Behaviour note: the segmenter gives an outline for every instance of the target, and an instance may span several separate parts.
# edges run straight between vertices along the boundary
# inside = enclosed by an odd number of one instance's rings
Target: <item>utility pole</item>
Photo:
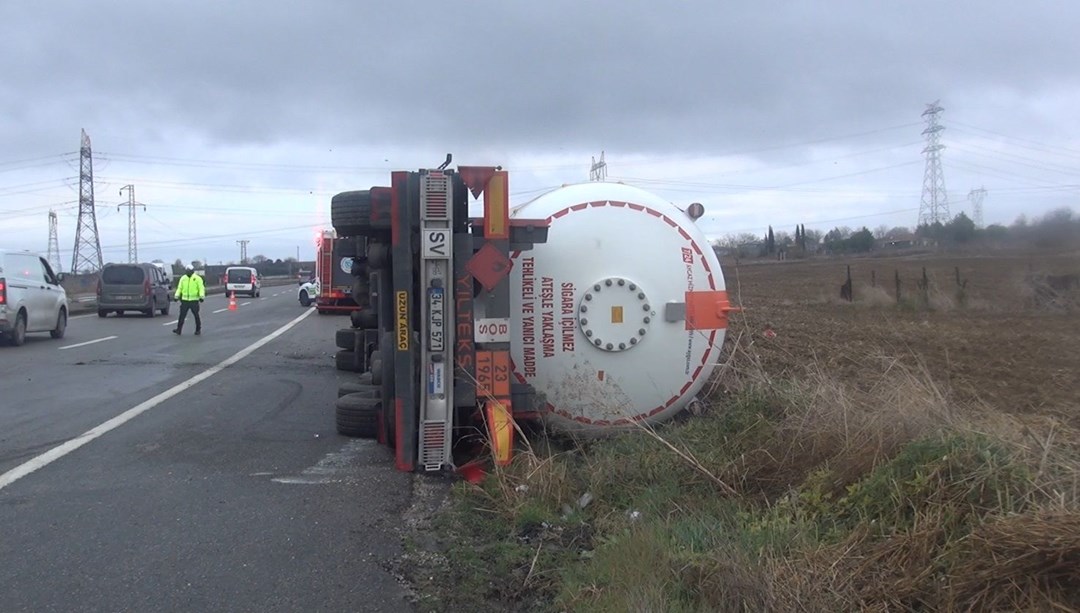
[[[604,158],[604,152],[602,151],[598,162],[595,157],[593,157],[590,171],[590,181],[605,181],[607,174],[607,167]]]
[[[58,219],[56,213],[50,209],[48,214],[49,218],[49,230],[48,253],[47,259],[54,272],[58,273],[62,272],[58,242]]]
[[[89,137],[83,129],[81,134],[80,167],[79,210],[71,270],[72,273],[94,273],[101,269],[103,265],[95,213],[91,142]]]
[[[123,187],[119,190],[121,196],[126,188],[129,192],[129,202],[125,205],[117,206],[118,212],[122,206],[129,206],[129,212],[128,252],[128,259],[129,263],[138,263],[137,248],[136,225],[136,205],[134,193],[134,186],[130,184]],[[142,205],[145,212],[146,207]]]
[[[935,223],[948,223],[950,219],[949,208],[940,153],[946,147],[939,142],[941,131],[945,129],[938,124],[938,115],[945,110],[939,104],[939,100],[927,105],[927,109],[921,114],[927,120],[927,127],[922,133],[926,138],[927,144],[923,151],[926,156],[926,161],[921,204],[919,214],[918,225],[931,225]]]
[[[243,265],[247,263],[247,245],[251,240],[236,240],[237,244],[239,244],[241,249],[240,264]]]

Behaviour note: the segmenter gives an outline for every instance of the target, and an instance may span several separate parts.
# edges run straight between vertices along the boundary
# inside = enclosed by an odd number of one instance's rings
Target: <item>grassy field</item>
[[[725,344],[725,360],[711,383],[704,410],[659,428],[598,442],[568,441],[533,433],[510,468],[493,473],[480,485],[457,483],[449,507],[435,518],[428,541],[413,541],[407,574],[424,610],[575,611],[841,611],[1080,610],[1080,289],[1048,290],[1045,275],[1080,274],[1080,257],[1037,254],[950,256],[914,254],[902,257],[724,264],[729,290],[747,311],[733,319]],[[840,298],[850,264],[853,302]]]

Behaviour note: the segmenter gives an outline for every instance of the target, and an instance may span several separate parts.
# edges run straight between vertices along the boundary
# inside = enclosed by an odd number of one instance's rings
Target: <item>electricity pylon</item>
[[[129,192],[129,200],[127,204],[117,206],[118,210],[124,206],[129,206],[128,256],[129,263],[138,263],[137,248],[136,223],[136,207],[140,204],[135,202],[134,190],[134,186],[130,184],[123,187],[119,190],[121,196],[126,188]],[[142,205],[145,212],[146,207]]]
[[[949,208],[940,153],[946,147],[939,142],[941,131],[945,129],[938,124],[938,115],[945,109],[936,101],[928,105],[922,116],[926,118],[927,128],[921,133],[926,136],[927,144],[923,151],[926,156],[926,161],[922,197],[918,221],[919,225],[931,225],[935,223],[948,223],[950,219]]]
[[[47,260],[55,273],[62,273],[58,241],[58,219],[56,213],[50,209],[48,214],[49,218],[49,234]]]
[[[103,265],[95,211],[91,142],[89,137],[83,129],[81,134],[80,167],[79,209],[71,269],[71,273],[93,273],[101,269]]]

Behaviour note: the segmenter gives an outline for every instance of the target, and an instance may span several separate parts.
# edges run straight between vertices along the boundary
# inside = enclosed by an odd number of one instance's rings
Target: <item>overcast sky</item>
[[[105,261],[127,261],[127,185],[135,185],[139,259],[237,261],[240,239],[249,240],[248,256],[313,258],[315,231],[329,225],[329,198],[339,191],[388,184],[390,171],[437,166],[450,151],[456,164],[505,166],[510,172],[512,203],[520,204],[554,186],[588,180],[591,161],[604,153],[609,179],[641,186],[681,206],[700,200],[708,212],[700,222],[709,236],[806,228],[915,226],[926,169],[923,110],[940,99],[942,157],[950,212],[972,214],[970,192],[985,187],[984,222],[1011,224],[1021,213],[1032,219],[1064,205],[1080,213],[1080,5],[1061,1],[720,1],[329,1],[0,0],[0,247],[48,251],[48,210],[57,211],[62,268],[70,269],[77,220],[80,129],[91,137],[98,230]]]

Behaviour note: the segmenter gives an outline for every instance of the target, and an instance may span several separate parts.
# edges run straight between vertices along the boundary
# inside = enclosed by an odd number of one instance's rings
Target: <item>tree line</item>
[[[1011,225],[993,224],[980,229],[963,211],[945,223],[921,224],[913,228],[900,226],[892,227],[882,225],[872,230],[865,226],[856,229],[846,226],[837,226],[827,231],[806,228],[804,224],[795,225],[794,232],[776,231],[770,225],[763,236],[747,233],[731,234],[713,242],[714,248],[741,257],[802,257],[815,254],[844,254],[865,253],[877,250],[928,247],[960,247],[967,246],[1057,248],[1080,246],[1080,217],[1069,208],[1059,208],[1033,220],[1022,214]]]

